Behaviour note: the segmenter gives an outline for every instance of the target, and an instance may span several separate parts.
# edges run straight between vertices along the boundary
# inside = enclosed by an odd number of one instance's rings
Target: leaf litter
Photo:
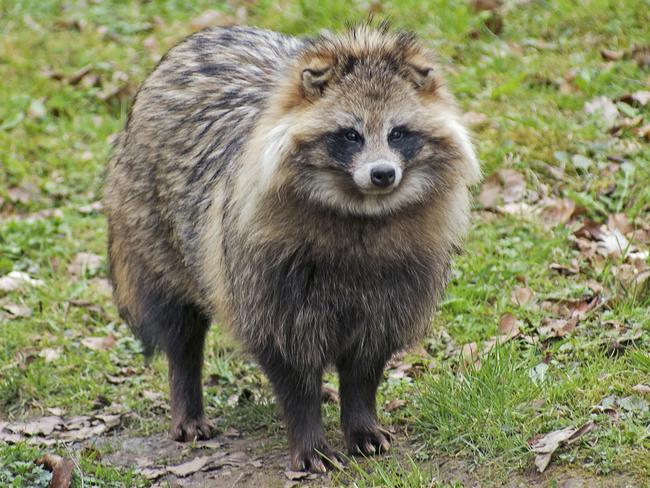
[[[568,427],[550,432],[546,434],[540,434],[527,441],[531,450],[535,455],[534,463],[540,473],[543,473],[549,464],[552,456],[555,451],[562,446],[567,446],[573,444],[586,434],[596,429],[596,425],[592,420],[578,428],[572,427]]]
[[[25,442],[31,445],[42,445],[46,446],[80,441],[102,435],[120,426],[125,413],[98,413],[90,416],[60,416],[56,415],[34,418],[23,421],[0,422],[0,441],[11,443]]]

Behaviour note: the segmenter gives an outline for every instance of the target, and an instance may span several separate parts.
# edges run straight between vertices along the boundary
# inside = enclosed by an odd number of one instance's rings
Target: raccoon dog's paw
[[[376,424],[373,427],[361,430],[354,430],[346,435],[346,442],[350,454],[356,455],[360,454],[365,455],[383,454],[389,450],[392,437],[390,433]]]
[[[315,473],[325,473],[328,468],[342,469],[344,463],[339,453],[331,449],[324,443],[317,447],[310,447],[296,448],[292,449],[290,454],[291,460],[291,469],[297,471],[309,471]]]
[[[185,418],[178,422],[174,421],[170,433],[172,439],[179,442],[189,442],[195,440],[205,440],[210,438],[213,432],[213,428],[204,415],[198,418]]]

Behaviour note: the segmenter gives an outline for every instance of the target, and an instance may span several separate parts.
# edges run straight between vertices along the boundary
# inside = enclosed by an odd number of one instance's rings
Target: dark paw
[[[328,468],[342,469],[344,462],[338,453],[329,448],[326,444],[322,444],[320,447],[312,448],[292,449],[290,454],[291,460],[291,469],[297,471],[309,471],[315,473],[325,473]]]
[[[211,425],[204,416],[197,418],[186,418],[181,421],[173,423],[170,433],[173,440],[181,442],[189,442],[195,440],[203,440],[208,439],[211,437],[213,429]]]
[[[374,428],[354,431],[350,432],[346,437],[346,441],[350,454],[357,455],[372,455],[385,453],[390,449],[391,434],[377,425]]]

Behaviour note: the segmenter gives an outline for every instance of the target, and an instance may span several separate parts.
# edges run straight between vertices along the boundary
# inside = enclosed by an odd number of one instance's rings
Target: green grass
[[[88,414],[99,396],[135,412],[125,426],[137,436],[165,431],[168,413],[142,391],[162,393],[162,405],[167,399],[166,365],[160,357],[145,367],[137,345],[97,280],[106,276],[105,264],[72,277],[66,269],[79,251],[105,255],[105,219],[83,207],[100,199],[103,170],[114,134],[124,125],[134,90],[167,49],[191,32],[191,20],[210,8],[252,24],[298,35],[343,27],[346,21],[366,18],[370,10],[400,27],[413,29],[438,51],[450,85],[464,109],[487,114],[488,123],[474,131],[485,174],[507,167],[524,174],[528,192],[570,198],[585,209],[582,217],[604,222],[610,213],[621,212],[637,222],[650,221],[650,147],[629,128],[615,135],[582,109],[594,96],[616,97],[649,87],[650,73],[630,58],[608,63],[599,55],[602,48],[623,51],[648,42],[649,0],[505,2],[502,33],[496,37],[483,24],[486,14],[475,14],[468,2],[397,0],[392,2],[294,1],[229,2],[161,0],[141,2],[114,0],[63,3],[57,0],[0,0],[0,277],[16,269],[44,281],[46,285],[9,293],[0,300],[26,305],[33,311],[31,317],[10,320],[0,315],[0,420],[45,415],[47,408],[60,407],[68,414]],[[614,257],[592,267],[569,242],[573,229],[561,225],[548,231],[536,220],[477,212],[465,253],[457,259],[452,280],[425,347],[430,354],[418,376],[386,379],[380,390],[379,405],[398,398],[410,400],[403,408],[380,412],[381,419],[411,437],[399,456],[352,464],[335,482],[360,486],[446,486],[433,461],[440,455],[462,458],[490,484],[529,472],[532,460],[527,441],[537,434],[594,420],[599,428],[578,442],[557,452],[550,466],[605,476],[625,474],[641,480],[650,478],[650,414],[620,410],[618,418],[594,409],[606,396],[629,397],[635,384],[647,383],[650,372],[650,292],[623,287],[611,270],[621,262]],[[265,434],[282,446],[285,436],[266,380],[255,365],[215,328],[206,355],[206,404],[218,427]],[[533,335],[547,313],[536,306],[518,306],[509,299],[513,288],[527,285],[539,299],[578,298],[589,293],[589,279],[609,289],[613,298],[564,338],[535,345],[516,339],[492,352],[477,370],[460,368],[458,354],[446,355],[445,339],[460,345],[493,337],[502,313],[515,313],[525,334]],[[33,461],[47,450],[23,445],[0,445],[0,485],[47,486],[48,477]],[[106,467],[93,450],[77,453],[76,485],[133,486],[148,484],[136,473]],[[69,76],[88,64],[99,81],[74,85],[46,76],[47,69]],[[105,86],[124,74],[129,80],[125,96],[100,99]],[[638,335],[635,341],[612,352],[611,344],[621,337],[609,324],[615,321]],[[324,408],[328,435],[340,445],[336,405]],[[115,336],[115,347],[97,351],[82,345],[83,338]],[[574,258],[580,262],[580,273],[564,277],[549,268],[551,263],[567,264]],[[649,108],[618,104],[627,117],[650,122]],[[130,367],[137,372],[116,386],[105,379]],[[572,155],[588,156],[593,162],[588,171],[572,164]],[[544,380],[532,381],[530,371],[541,363],[547,364]],[[625,158],[620,170],[606,172],[610,157]],[[49,362],[40,353],[53,348],[60,354]],[[558,180],[551,171],[562,166],[565,174]],[[28,197],[14,201],[17,187]]]

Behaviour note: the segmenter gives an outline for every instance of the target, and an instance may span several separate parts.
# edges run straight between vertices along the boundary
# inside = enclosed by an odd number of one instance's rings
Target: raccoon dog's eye
[[[393,142],[402,139],[402,138],[404,134],[403,130],[402,130],[398,128],[393,128],[389,134],[389,141]]]
[[[357,131],[353,129],[348,129],[344,134],[345,139],[349,142],[358,142],[362,139],[360,135]]]

